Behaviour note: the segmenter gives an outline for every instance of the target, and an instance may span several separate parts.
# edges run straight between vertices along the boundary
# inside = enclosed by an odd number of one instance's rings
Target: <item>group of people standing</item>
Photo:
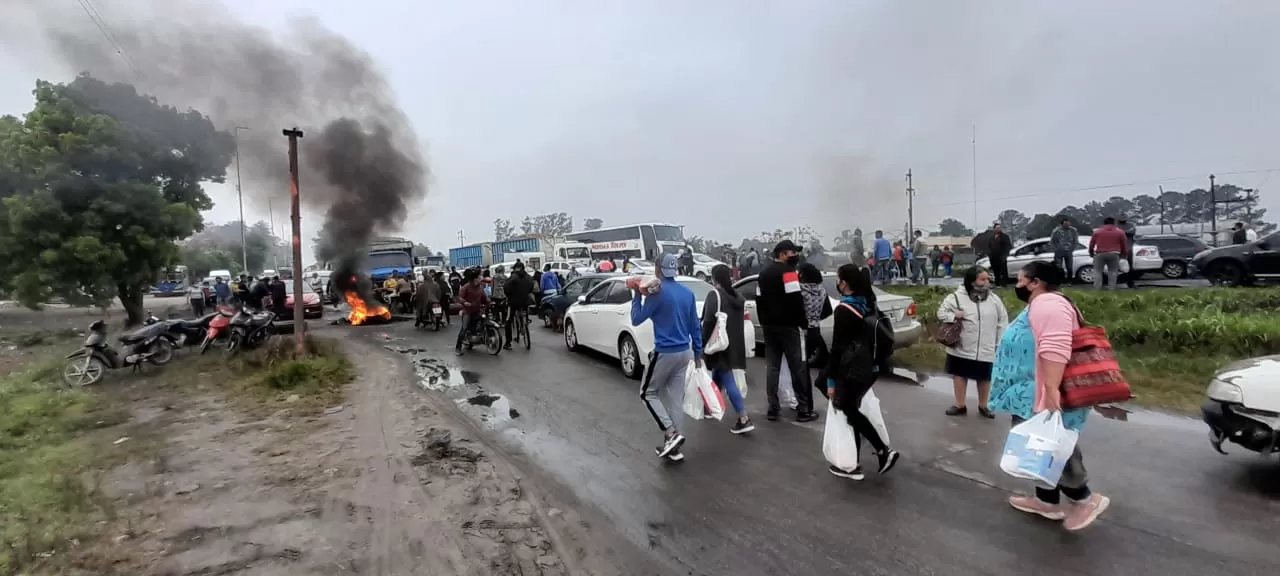
[[[233,284],[220,276],[214,278],[213,282],[205,280],[198,285],[192,285],[188,288],[187,295],[194,316],[198,318],[205,315],[207,310],[234,303],[240,303],[252,309],[269,308],[277,314],[283,314],[286,307],[288,291],[280,276],[258,278],[248,275],[241,274]]]

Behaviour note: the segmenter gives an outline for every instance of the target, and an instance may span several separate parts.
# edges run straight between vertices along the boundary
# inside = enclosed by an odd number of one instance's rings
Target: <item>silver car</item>
[[[1014,247],[1007,260],[1007,266],[1011,276],[1031,261],[1042,261],[1052,263],[1054,259],[1054,252],[1049,238],[1039,238],[1023,242]],[[1072,258],[1073,276],[1076,282],[1091,284],[1094,280],[1093,258],[1089,255],[1088,246],[1092,236],[1080,235]],[[1159,272],[1163,266],[1163,260],[1157,247],[1148,245],[1135,244],[1133,265],[1140,274]],[[985,268],[990,268],[990,258],[984,257],[976,260],[976,265]]]
[[[912,297],[889,294],[878,287],[874,287],[878,308],[892,320],[895,336],[895,348],[903,348],[911,346],[919,340],[923,330],[922,325],[916,320],[916,306]],[[751,276],[735,282],[734,287],[746,300],[746,311],[755,330],[756,346],[763,346],[763,333],[760,329],[755,301],[758,293],[757,276]],[[833,308],[839,304],[838,298],[832,297],[839,294],[837,287],[838,281],[835,273],[825,272],[823,276],[824,286],[832,303]],[[832,340],[834,321],[834,316],[823,319],[820,325],[821,333],[828,346]]]

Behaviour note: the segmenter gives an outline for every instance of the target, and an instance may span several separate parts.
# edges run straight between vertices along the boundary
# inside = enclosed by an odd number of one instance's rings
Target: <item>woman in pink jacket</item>
[[[1089,408],[1065,410],[1061,408],[1061,386],[1064,369],[1071,355],[1072,334],[1079,326],[1076,307],[1058,291],[1064,276],[1060,268],[1046,262],[1031,262],[1019,272],[1014,294],[1029,305],[1006,329],[999,345],[992,371],[991,410],[1011,414],[1015,425],[1044,410],[1061,412],[1064,426],[1079,433],[1085,423]],[[1050,489],[1036,487],[1034,496],[1014,496],[1009,499],[1010,505],[1017,510],[1055,520],[1062,520],[1066,530],[1075,531],[1088,527],[1110,504],[1109,498],[1091,491],[1078,443],[1056,487]]]

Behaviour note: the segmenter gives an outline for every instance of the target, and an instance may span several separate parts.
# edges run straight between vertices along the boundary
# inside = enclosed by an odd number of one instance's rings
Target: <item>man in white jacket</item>
[[[991,419],[995,417],[987,406],[991,387],[991,372],[997,347],[1009,322],[1007,309],[998,295],[991,290],[991,275],[977,266],[966,270],[962,286],[944,298],[936,314],[942,324],[937,338],[947,347],[946,372],[953,377],[954,404],[945,411],[948,416],[963,416],[967,414],[966,398],[968,380],[977,381],[980,416]]]

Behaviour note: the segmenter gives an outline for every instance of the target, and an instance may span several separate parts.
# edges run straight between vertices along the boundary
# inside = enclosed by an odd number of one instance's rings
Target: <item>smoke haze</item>
[[[283,128],[298,127],[305,132],[299,148],[303,211],[323,215],[317,259],[339,263],[339,269],[354,270],[373,234],[399,232],[412,206],[426,195],[426,166],[415,134],[384,76],[367,53],[313,20],[294,20],[286,31],[269,31],[243,23],[217,5],[193,0],[146,0],[132,3],[110,2],[110,32],[127,56],[127,60],[104,48],[103,35],[75,2],[33,2],[16,15],[37,28],[46,44],[73,70],[86,71],[98,79],[128,83],[170,105],[193,108],[210,116],[217,128],[237,131],[244,193],[273,208],[275,218],[287,218],[290,185]],[[228,171],[228,182],[235,182],[233,169]]]

